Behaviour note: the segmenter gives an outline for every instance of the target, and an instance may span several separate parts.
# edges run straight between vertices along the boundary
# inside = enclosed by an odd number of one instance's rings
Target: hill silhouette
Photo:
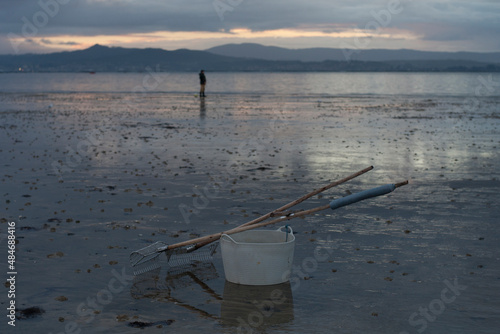
[[[237,49],[233,46],[223,46],[202,51],[183,49],[171,51],[152,48],[141,49],[135,48],[109,47],[96,44],[88,49],[76,51],[60,52],[44,54],[0,55],[0,72],[144,72],[152,70],[170,72],[196,72],[203,68],[209,71],[286,71],[290,72],[303,71],[343,71],[347,72],[416,71],[500,71],[500,63],[487,61],[491,55],[487,54],[476,54],[476,58],[452,58],[444,59],[445,55],[441,52],[439,57],[435,54],[435,59],[427,59],[420,57],[416,59],[407,58],[409,54],[422,54],[421,52],[408,50],[403,53],[394,53],[394,56],[399,55],[400,59],[387,60],[387,52],[383,58],[378,50],[368,50],[361,52],[374,55],[372,60],[353,60],[325,59],[326,53],[317,52],[315,61],[312,57],[315,49],[293,50],[255,45],[240,45]],[[293,59],[296,54],[303,54],[303,59],[313,59],[308,61]],[[236,56],[240,50],[247,50],[245,57]],[[281,59],[268,59],[274,52],[274,56]],[[478,61],[483,55],[484,62]],[[255,50],[250,53],[248,48]]]
[[[347,61],[351,60],[364,61],[432,61],[455,60],[491,63],[500,63],[500,52],[488,53],[462,52],[439,52],[423,51],[404,49],[395,50],[383,49],[366,49],[368,50],[354,49],[350,50],[333,48],[315,48],[291,49],[272,46],[268,46],[252,43],[244,43],[240,44],[227,44],[215,47],[205,50],[206,51],[220,55],[235,57],[240,57],[270,60],[314,62],[319,62],[328,60],[339,61]]]

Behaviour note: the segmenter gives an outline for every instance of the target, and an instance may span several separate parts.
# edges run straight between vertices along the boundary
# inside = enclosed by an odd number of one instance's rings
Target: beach
[[[498,225],[500,194],[500,98],[496,96],[453,95],[313,94],[211,93],[209,73],[206,99],[184,91],[135,93],[87,91],[9,92],[0,93],[1,223],[0,246],[4,276],[15,277],[15,297],[8,297],[10,286],[7,282],[0,303],[6,315],[13,300],[17,309],[14,328],[5,315],[0,326],[2,333],[448,333],[497,333],[500,326],[500,231]],[[275,209],[311,191],[373,165],[374,170],[299,204],[296,209],[307,209],[327,204],[333,199],[378,186],[408,180],[409,184],[387,195],[290,221],[296,236],[294,265],[289,283],[271,287],[237,286],[226,281],[219,251],[212,262],[185,269],[163,268],[156,276],[134,277],[129,262],[129,253],[157,241],[173,243],[233,228]],[[14,268],[8,268],[8,235],[16,235]],[[279,223],[263,229],[278,229]]]

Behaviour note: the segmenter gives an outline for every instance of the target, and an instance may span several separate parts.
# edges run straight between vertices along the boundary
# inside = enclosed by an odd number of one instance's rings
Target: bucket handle
[[[287,233],[286,234],[286,238],[285,242],[288,242],[288,235],[290,232],[293,236],[293,231],[290,225],[286,224],[288,225],[282,226],[281,227],[276,230],[278,231]],[[287,230],[283,231],[283,229],[284,228]]]
[[[293,231],[290,225],[284,225],[286,226],[281,226],[281,227],[276,230],[278,231],[287,233],[286,234],[286,243],[288,240],[288,234],[292,234],[293,236]],[[224,233],[224,234],[221,235],[220,239],[224,239],[231,242],[236,244],[236,241],[229,235]],[[283,229],[286,229],[284,232]]]
[[[224,239],[231,242],[236,244],[235,240],[229,235],[227,234],[222,234],[220,238],[220,239]]]

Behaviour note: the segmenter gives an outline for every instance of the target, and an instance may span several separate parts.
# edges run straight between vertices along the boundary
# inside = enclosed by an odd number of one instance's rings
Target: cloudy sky
[[[500,0],[261,0],[0,0],[0,54],[11,54],[31,52],[48,52],[84,49],[96,44],[127,47],[151,47],[172,50],[181,48],[204,49],[228,43],[243,43],[248,42],[292,48],[323,47],[354,49],[366,49],[381,48],[395,49],[406,48],[419,50],[487,52],[500,51]]]

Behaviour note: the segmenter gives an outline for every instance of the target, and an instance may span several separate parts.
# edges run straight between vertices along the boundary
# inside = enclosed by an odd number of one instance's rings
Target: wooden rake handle
[[[316,195],[329,189],[349,181],[357,177],[370,171],[375,167],[370,166],[366,168],[357,172],[337,181],[331,183],[325,186],[315,190],[283,206],[257,218],[241,225],[226,232],[232,232],[231,231],[240,229],[240,228],[252,225],[257,224],[265,220],[274,216],[281,215],[282,212],[296,205],[301,203],[310,198]],[[213,242],[219,238],[210,238],[204,241],[193,242],[188,245],[197,244],[190,248],[190,252],[194,251],[204,246]],[[222,235],[224,232],[219,234]]]
[[[189,245],[195,245],[196,248],[198,243],[209,243],[218,240],[224,234],[228,234],[228,235],[245,231],[281,222],[304,216],[330,208],[335,209],[342,206],[336,206],[332,204],[336,201],[332,201],[331,203],[322,206],[307,210],[301,211],[266,222],[263,222],[250,225],[242,226],[225,231],[194,239],[168,246],[168,250]],[[408,180],[400,183],[378,187],[359,193],[354,194],[344,197],[345,198],[353,197],[358,195],[364,193],[363,197],[349,203],[350,204],[369,198],[386,194],[401,186],[408,184]],[[371,192],[369,196],[365,192]],[[384,191],[379,190],[383,187]]]
[[[334,210],[342,206],[334,205],[335,200],[330,203],[326,205],[320,206],[312,209],[301,211],[284,216],[271,221],[235,228],[231,230],[224,232],[220,233],[220,235],[225,234],[232,234],[241,232],[281,222],[290,220],[294,218],[306,216],[323,210],[330,209]],[[352,198],[363,193],[363,197],[344,205],[351,204],[365,199],[382,195],[391,192],[397,188],[408,184],[408,181],[404,181],[396,184],[390,184],[350,195],[339,199],[351,197]],[[391,188],[393,190],[386,191]],[[218,239],[214,239],[213,241]]]
[[[331,183],[323,187],[313,191],[305,195],[300,198],[285,205],[262,216],[256,219],[241,225],[237,228],[255,224],[265,220],[271,217],[276,213],[282,212],[312,197],[333,187],[337,186],[355,178],[373,169],[375,167],[370,166],[347,177],[337,181]]]

